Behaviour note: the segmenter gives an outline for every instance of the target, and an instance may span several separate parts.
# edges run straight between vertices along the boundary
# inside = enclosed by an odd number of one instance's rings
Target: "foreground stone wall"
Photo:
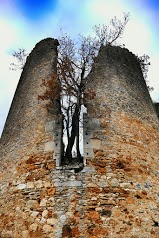
[[[39,100],[39,96],[43,96],[47,88],[42,84],[45,79],[46,82],[55,79],[57,60],[57,49],[58,41],[53,39],[49,38],[38,43],[28,57],[20,79],[9,113],[0,142],[0,203],[1,207],[0,212],[1,217],[0,232],[0,237],[23,237],[23,230],[24,232],[24,238],[26,235],[25,228],[32,224],[30,220],[32,217],[29,211],[34,211],[35,208],[40,200],[41,193],[46,193],[49,187],[50,170],[56,167],[56,157],[59,158],[60,144],[59,144],[61,129],[60,122],[59,106],[56,100],[57,98],[57,94],[53,101],[52,110],[50,113],[46,106],[47,102]],[[53,84],[58,87],[58,83],[56,80]],[[42,179],[46,182],[42,186]]]
[[[3,151],[1,158],[0,229],[0,237],[31,238],[39,237],[52,238],[72,237],[89,238],[104,238],[108,237],[117,238],[127,237],[132,238],[154,238],[159,237],[159,189],[158,182],[159,172],[158,168],[159,148],[159,142],[158,119],[150,98],[138,63],[134,55],[124,49],[118,47],[102,48],[95,62],[92,71],[87,80],[85,90],[93,89],[95,94],[94,99],[86,101],[87,113],[84,118],[84,148],[85,166],[82,171],[75,168],[62,167],[55,161],[58,154],[60,131],[60,120],[53,114],[45,113],[41,119],[41,126],[32,131],[36,132],[40,137],[40,153],[35,142],[28,134],[27,141],[15,143],[19,137],[15,137]],[[46,76],[50,70],[45,70],[45,64],[38,66],[39,78],[43,71]],[[51,71],[49,51],[43,56],[46,60]],[[38,125],[39,113],[34,116],[34,126]],[[36,96],[41,87],[37,88],[38,83],[27,88],[37,89]],[[6,131],[3,135],[2,141],[5,141]],[[45,109],[37,104],[40,111]],[[44,48],[49,47],[47,43]],[[26,137],[21,136],[21,140]]]

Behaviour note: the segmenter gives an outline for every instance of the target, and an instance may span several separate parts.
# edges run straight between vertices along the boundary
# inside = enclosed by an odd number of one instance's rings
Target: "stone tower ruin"
[[[159,237],[159,187],[158,183],[159,173],[159,121],[155,108],[158,110],[158,104],[154,107],[149,95],[137,58],[126,49],[114,46],[102,46],[95,61],[91,72],[85,81],[85,90],[92,88],[96,96],[91,100],[87,98],[84,102],[88,112],[84,115],[83,129],[84,151],[84,166],[81,171],[76,167],[65,167],[61,165],[60,158],[62,128],[61,123],[61,115],[57,96],[55,98],[51,112],[47,110],[45,103],[39,103],[39,95],[44,92],[43,80],[55,80],[54,85],[58,87],[58,83],[52,75],[56,73],[57,53],[57,40],[49,38],[38,43],[29,56],[23,70],[3,132],[0,143],[0,238],[23,238],[68,238],[72,237],[89,238],[120,238],[124,237],[131,238],[154,238]]]

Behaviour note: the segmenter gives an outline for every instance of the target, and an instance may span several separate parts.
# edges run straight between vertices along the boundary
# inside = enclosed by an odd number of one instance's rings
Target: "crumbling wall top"
[[[154,109],[152,101],[149,94],[148,89],[141,70],[140,64],[136,56],[127,49],[116,46],[102,46],[97,57],[96,58],[91,72],[86,81],[86,91],[90,88],[94,89],[95,96],[91,103],[87,99],[86,105],[90,108],[89,112],[92,111],[91,107],[97,108],[97,112],[101,108],[106,108],[113,112],[119,111],[139,119],[144,120],[156,127],[158,127],[159,124],[156,113]]]
[[[56,73],[57,61],[57,50],[58,42],[56,39],[48,38],[39,42],[34,48],[28,57],[20,78],[10,109],[1,138],[1,146],[2,148],[1,153],[7,154],[11,151],[16,157],[18,153],[21,154],[29,153],[37,151],[44,151],[44,142],[47,142],[51,138],[45,130],[45,126],[47,122],[54,120],[54,115],[48,114],[47,110],[45,106],[40,104],[39,99],[39,95],[41,95],[45,92],[46,88],[42,84],[44,80],[50,80],[53,73]]]

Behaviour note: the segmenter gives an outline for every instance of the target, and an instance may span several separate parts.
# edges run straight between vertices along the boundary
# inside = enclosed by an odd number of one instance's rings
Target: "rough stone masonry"
[[[92,71],[86,80],[85,90],[93,88],[95,95],[94,99],[84,101],[88,111],[84,116],[84,167],[80,172],[74,167],[62,167],[60,163],[61,131],[61,119],[60,110],[55,100],[52,112],[47,111],[45,103],[39,103],[38,97],[45,89],[42,85],[43,80],[50,80],[52,74],[56,73],[57,53],[57,40],[49,38],[38,43],[29,56],[21,76],[5,126],[0,143],[0,238],[68,238],[72,237],[85,238],[155,238],[159,237],[159,119],[149,95],[140,67],[135,55],[123,48],[113,46],[101,47],[99,54],[95,60]]]

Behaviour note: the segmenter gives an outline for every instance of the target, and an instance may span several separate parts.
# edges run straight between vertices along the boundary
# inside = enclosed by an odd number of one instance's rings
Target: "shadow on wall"
[[[159,102],[155,103],[154,102],[154,106],[159,120]]]

